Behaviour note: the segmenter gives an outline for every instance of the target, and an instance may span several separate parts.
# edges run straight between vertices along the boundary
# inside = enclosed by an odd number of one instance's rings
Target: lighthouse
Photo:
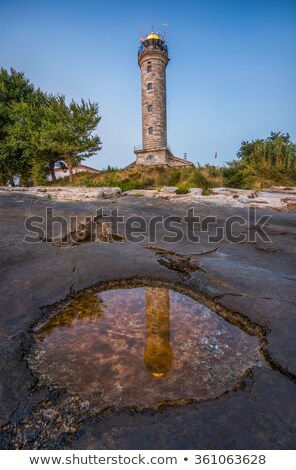
[[[172,365],[173,354],[170,343],[170,317],[169,292],[167,288],[146,287],[146,347],[144,353],[144,361],[149,372],[156,377],[163,377],[170,369]]]
[[[169,62],[168,48],[164,37],[157,33],[152,32],[141,39],[141,44],[138,51],[138,63],[141,73],[141,93],[142,115],[142,145],[134,148],[136,156],[136,163],[142,165],[188,166],[193,166],[193,164],[180,158],[174,156],[167,142],[167,114],[166,91],[166,68]]]

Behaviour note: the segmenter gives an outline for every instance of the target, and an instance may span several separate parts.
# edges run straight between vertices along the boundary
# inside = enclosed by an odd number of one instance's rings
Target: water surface
[[[37,331],[37,342],[35,350],[30,359],[31,366],[42,382],[54,387],[65,388],[71,393],[89,401],[94,408],[99,410],[109,406],[120,407],[130,405],[143,407],[163,401],[172,401],[191,398],[204,399],[215,397],[230,389],[241,379],[247,368],[254,366],[259,361],[257,340],[226,321],[204,305],[183,294],[163,287],[140,287],[110,290],[82,295],[55,315]]]

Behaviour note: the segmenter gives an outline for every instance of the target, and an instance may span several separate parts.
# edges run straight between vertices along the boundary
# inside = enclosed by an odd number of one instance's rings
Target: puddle
[[[176,291],[162,287],[138,287],[132,288],[116,289],[84,294],[56,314],[36,332],[36,345],[29,359],[30,366],[41,382],[54,387],[67,389],[68,393],[77,395],[90,403],[94,410],[98,411],[110,406],[115,407],[132,406],[143,407],[161,402],[192,398],[202,400],[215,397],[232,388],[238,383],[247,369],[259,363],[258,340],[225,321],[204,305]]]

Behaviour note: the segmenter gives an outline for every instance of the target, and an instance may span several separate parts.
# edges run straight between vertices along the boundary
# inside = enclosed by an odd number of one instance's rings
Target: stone
[[[233,188],[225,188],[221,187],[223,188],[212,188],[210,189],[210,193],[214,195],[219,195],[237,197],[254,197],[254,192],[251,190],[245,190]]]
[[[121,189],[118,187],[86,188],[82,187],[61,187],[47,186],[45,187],[18,187],[14,188],[0,187],[0,192],[15,192],[40,196],[46,199],[50,199],[62,201],[76,201],[94,200],[102,198],[106,199],[119,197],[121,194]]]
[[[126,195],[139,196],[150,198],[159,196],[159,192],[156,190],[150,190],[134,189],[136,190],[132,190],[126,191]]]
[[[190,188],[188,192],[190,194],[196,196],[202,196],[202,194],[203,190],[200,188]]]
[[[121,189],[118,187],[103,187],[105,188],[100,188],[102,189],[104,194],[104,198],[109,199],[107,198],[112,198],[119,197],[121,194]]]
[[[214,187],[216,188],[212,188],[209,190],[210,194],[215,195],[224,195],[228,196],[232,194],[232,190],[230,188],[218,187]]]
[[[162,187],[160,190],[161,192],[176,193],[176,191],[179,189],[176,187],[164,186],[166,187]]]
[[[102,189],[98,189],[96,192],[96,198],[97,198],[99,199],[104,197],[104,190]]]
[[[0,189],[0,194],[14,193],[31,195],[50,200],[67,201],[71,201],[75,202],[97,200],[101,198],[108,199],[115,199],[119,197],[128,195],[141,196],[148,198],[159,198],[172,200],[181,203],[189,203],[197,200],[201,204],[207,205],[237,207],[249,207],[268,208],[290,212],[295,212],[296,206],[296,188],[289,188],[275,187],[263,191],[255,192],[251,190],[244,190],[233,188],[210,188],[210,196],[203,196],[201,188],[190,188],[187,194],[176,194],[177,187],[162,187],[161,190],[154,190],[138,189],[122,192],[119,187],[105,187],[95,188],[73,187],[56,187],[52,186],[38,187],[21,187],[9,188],[1,186]]]

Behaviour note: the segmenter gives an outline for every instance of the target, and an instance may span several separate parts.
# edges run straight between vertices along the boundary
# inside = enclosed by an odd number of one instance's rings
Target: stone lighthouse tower
[[[178,158],[173,155],[167,141],[167,120],[166,97],[166,68],[169,61],[168,50],[164,37],[158,34],[152,32],[141,40],[141,45],[138,51],[138,62],[141,72],[141,90],[142,112],[142,146],[135,147],[136,163],[142,165],[190,166],[192,166],[192,163]]]
[[[172,363],[173,355],[170,343],[170,317],[169,296],[169,292],[166,288],[146,287],[146,347],[144,353],[144,361],[149,372],[150,372],[156,377],[162,377],[170,370]]]

